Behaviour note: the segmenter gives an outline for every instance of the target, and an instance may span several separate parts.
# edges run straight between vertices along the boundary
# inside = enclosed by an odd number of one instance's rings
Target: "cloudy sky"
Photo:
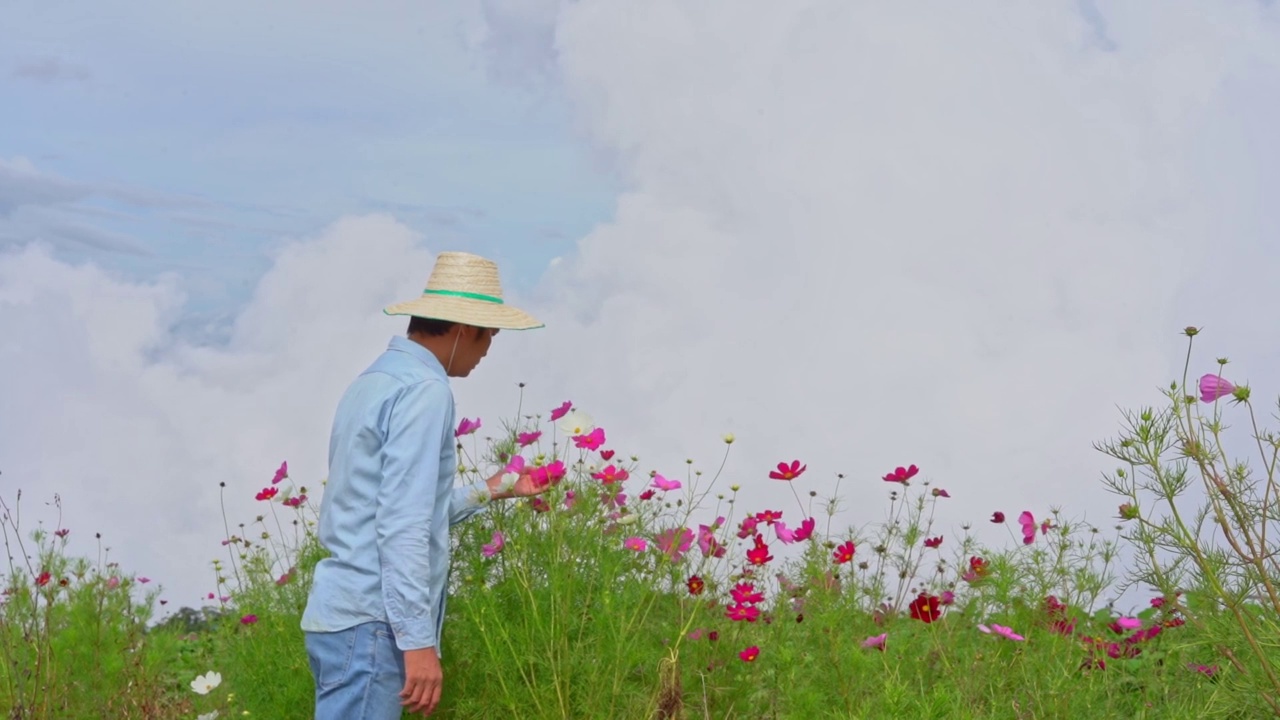
[[[568,398],[595,417],[620,453],[640,455],[643,468],[678,475],[689,457],[714,470],[726,431],[738,436],[724,481],[743,484],[746,510],[795,507],[788,489],[764,478],[770,465],[797,457],[810,466],[797,489],[825,491],[844,472],[845,525],[882,517],[886,470],[913,462],[954,496],[940,516],[947,536],[995,511],[1054,508],[1108,527],[1116,504],[1097,479],[1113,465],[1091,447],[1118,431],[1119,408],[1159,401],[1158,388],[1181,372],[1184,325],[1205,327],[1195,374],[1230,356],[1231,376],[1274,398],[1280,342],[1273,328],[1280,172],[1280,9],[1261,1],[1126,3],[1046,0],[1038,3],[660,2],[483,2],[330,2],[114,2],[110,12],[88,4],[0,0],[0,491],[54,523],[45,502],[62,495],[74,552],[91,552],[99,530],[127,568],[163,582],[172,607],[200,603],[223,535],[217,484],[226,480],[233,524],[258,512],[252,497],[283,459],[302,483],[322,479],[332,408],[346,385],[403,327],[380,308],[419,292],[436,251],[462,248],[498,259],[509,295],[548,323],[543,331],[503,334],[477,374],[454,385],[460,413],[496,427],[515,410],[517,382],[527,382],[526,405],[545,410]]]

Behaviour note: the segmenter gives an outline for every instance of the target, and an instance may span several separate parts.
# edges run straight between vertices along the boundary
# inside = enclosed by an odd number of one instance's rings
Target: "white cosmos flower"
[[[514,472],[507,472],[501,476],[498,488],[498,492],[508,492],[514,487],[519,478],[519,474]]]
[[[206,695],[221,684],[222,678],[219,672],[210,671],[204,675],[199,676],[192,681],[190,685],[193,691],[201,695]]]
[[[213,710],[211,712],[197,716],[197,720],[216,720],[219,716],[219,710]]]
[[[588,415],[575,409],[568,413],[559,420],[557,426],[560,431],[568,435],[573,436],[585,435],[591,432],[595,427],[592,418]]]

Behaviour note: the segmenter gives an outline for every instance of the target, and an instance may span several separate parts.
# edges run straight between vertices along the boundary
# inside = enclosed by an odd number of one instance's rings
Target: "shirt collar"
[[[432,372],[448,382],[448,377],[444,367],[433,353],[420,344],[403,336],[393,336],[388,345],[388,350],[404,352],[414,357],[420,361]]]

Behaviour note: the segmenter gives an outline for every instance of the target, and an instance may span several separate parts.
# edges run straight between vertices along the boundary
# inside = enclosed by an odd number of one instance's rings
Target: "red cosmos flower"
[[[278,492],[278,488],[274,487],[268,487],[257,493],[256,500],[261,501],[268,501],[275,497]]]
[[[654,497],[656,491],[652,489],[648,489],[642,493],[638,496],[639,500],[648,500]]]
[[[972,583],[985,577],[989,574],[990,570],[989,563],[980,557],[975,556],[971,556],[969,563],[969,570],[961,577],[966,581]]]
[[[782,512],[779,511],[766,510],[756,514],[755,518],[757,522],[764,522],[771,525],[782,518]]]
[[[35,583],[37,587],[43,587],[49,583],[51,579],[51,573],[47,571],[42,571],[36,578]]]
[[[593,473],[591,477],[601,481],[605,484],[610,484],[627,480],[630,474],[623,468],[618,468],[613,465],[609,465],[599,472]]]
[[[925,539],[923,543],[925,547],[930,548],[939,548],[943,541],[942,535],[937,537]]]
[[[755,544],[753,548],[747,551],[746,555],[749,563],[756,565],[764,565],[774,559],[769,553],[769,548],[764,542],[761,534],[755,535]]]
[[[240,622],[245,625],[251,625],[257,622],[258,620],[257,616],[253,614],[248,614],[241,617]]]
[[[1005,513],[998,511],[993,512],[993,513],[990,521],[994,524],[1001,524],[1005,522]]]
[[[856,550],[855,544],[851,541],[847,541],[836,548],[833,554],[834,564],[842,564],[850,562],[853,558]]]
[[[731,620],[736,621],[741,621],[754,622],[759,618],[760,612],[756,607],[739,603],[726,607],[726,617]]]
[[[689,593],[694,596],[702,594],[705,588],[705,582],[697,575],[691,575],[686,582]]]
[[[940,617],[941,612],[940,607],[940,598],[921,593],[909,605],[910,616],[929,624]]]
[[[601,458],[605,461],[610,460],[615,454],[615,450],[603,450],[600,452]]]
[[[782,462],[778,463],[776,470],[769,473],[769,477],[772,479],[789,481],[795,479],[805,472],[807,465],[801,465],[799,460],[794,460],[789,464]]]
[[[731,591],[731,596],[736,603],[741,604],[753,604],[763,602],[764,598],[763,593],[755,589],[753,584],[749,583],[738,583]]]
[[[739,658],[745,662],[754,662],[758,657],[760,652],[758,646],[753,645],[746,648],[739,653]]]
[[[899,466],[894,471],[883,476],[883,480],[887,482],[894,482],[906,485],[908,480],[918,474],[919,468],[913,464],[906,468]]]

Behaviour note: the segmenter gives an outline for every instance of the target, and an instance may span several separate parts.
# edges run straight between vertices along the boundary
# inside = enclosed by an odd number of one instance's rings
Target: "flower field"
[[[1252,718],[1280,715],[1280,566],[1277,559],[1280,437],[1258,425],[1248,386],[1230,383],[1225,360],[1212,372],[1191,372],[1195,328],[1188,328],[1188,360],[1183,379],[1166,385],[1164,405],[1126,413],[1121,434],[1095,447],[1117,462],[1104,487],[1117,497],[1117,514],[1104,527],[1073,520],[1062,510],[993,506],[974,522],[1006,528],[1009,540],[998,548],[977,542],[969,528],[939,528],[934,510],[967,489],[940,485],[907,459],[875,478],[822,478],[801,459],[782,457],[770,468],[734,468],[730,435],[711,468],[655,472],[621,449],[597,418],[569,402],[489,431],[480,419],[464,419],[457,430],[462,481],[530,471],[548,489],[533,499],[494,502],[487,512],[455,527],[448,614],[442,641],[444,696],[436,718]],[[319,505],[283,464],[260,484],[223,488],[258,498],[262,517],[211,539],[217,583],[203,609],[185,608],[157,624],[158,584],[119,565],[65,554],[70,528],[31,531],[23,525],[17,499],[2,508],[8,564],[0,613],[0,703],[9,718],[308,718],[313,688],[298,624],[314,564],[324,555],[310,531]],[[884,498],[884,519],[860,528],[840,525],[842,494]],[[739,484],[750,482],[786,486],[794,500],[781,506],[749,507]],[[1103,604],[1124,589],[1143,594],[1136,607],[1120,609]],[[1226,451],[1228,424],[1252,455],[1238,459]]]

